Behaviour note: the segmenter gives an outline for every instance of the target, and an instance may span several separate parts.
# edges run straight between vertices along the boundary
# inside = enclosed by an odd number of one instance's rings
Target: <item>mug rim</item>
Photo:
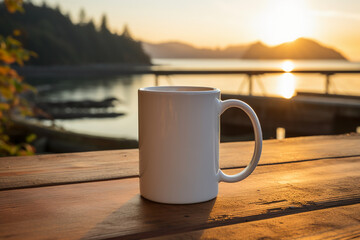
[[[210,87],[194,86],[151,86],[153,87],[149,87],[141,88],[140,87],[139,92],[160,93],[183,94],[204,94],[215,93],[219,93],[220,91],[219,89]]]

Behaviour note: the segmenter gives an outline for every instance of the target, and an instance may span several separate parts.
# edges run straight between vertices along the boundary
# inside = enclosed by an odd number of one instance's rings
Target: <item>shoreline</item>
[[[142,74],[149,73],[151,70],[152,64],[149,65],[145,64],[110,64],[99,64],[77,65],[63,65],[41,66],[36,66],[32,65],[22,67],[16,66],[13,67],[20,75],[31,78],[54,78],[79,77],[87,77],[92,76],[96,77],[101,76],[113,76],[119,74]]]

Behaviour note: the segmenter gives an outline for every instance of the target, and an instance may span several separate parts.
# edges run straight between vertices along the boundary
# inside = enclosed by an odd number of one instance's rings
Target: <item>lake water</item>
[[[36,86],[39,90],[38,99],[46,101],[97,100],[114,97],[120,100],[112,110],[125,113],[124,116],[113,118],[67,120],[56,120],[55,123],[71,131],[97,135],[133,139],[137,139],[137,90],[142,87],[154,86],[155,77],[152,75],[119,76],[100,78],[52,79],[37,81]],[[316,69],[329,70],[360,69],[360,62],[330,61],[293,61],[285,63],[281,61],[238,60],[233,59],[153,59],[153,64],[165,65],[180,68],[184,67],[188,68],[229,69],[256,70],[266,70],[281,69],[288,65],[293,66],[297,69]],[[253,95],[278,96],[288,98],[301,91],[310,92],[325,93],[325,76],[318,74],[300,74],[285,73],[281,74],[266,74],[253,77]],[[182,85],[207,86],[219,88],[223,93],[231,93],[248,94],[248,79],[246,75],[175,75],[170,77],[159,77],[159,85]],[[338,74],[331,77],[331,84],[330,93],[360,96],[360,74]]]

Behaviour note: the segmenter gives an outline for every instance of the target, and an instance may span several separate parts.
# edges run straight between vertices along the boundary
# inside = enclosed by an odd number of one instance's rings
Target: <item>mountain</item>
[[[304,38],[300,38],[292,42],[285,43],[272,47],[267,46],[260,42],[257,42],[249,46],[248,50],[243,54],[242,58],[247,59],[307,59],[305,60],[314,59],[336,59],[347,60],[342,54],[332,48],[326,47],[319,43],[313,40]]]
[[[259,41],[249,45],[234,45],[221,49],[197,48],[191,45],[180,42],[167,42],[155,44],[151,43],[143,42],[143,47],[146,53],[150,55],[153,58],[233,58],[237,59],[241,58],[246,59],[319,59],[339,59],[346,60],[346,58],[339,52],[331,48],[325,46],[313,40],[304,38],[300,38],[294,41],[281,44],[276,46],[270,47]]]
[[[37,65],[68,65],[98,63],[115,63],[138,64],[150,64],[150,58],[143,50],[140,42],[133,40],[126,26],[122,35],[111,33],[108,29],[105,14],[102,19],[101,26],[95,26],[92,20],[87,21],[83,20],[81,23],[75,24],[70,20],[69,16],[63,15],[59,9],[54,9],[47,6],[44,1],[43,6],[38,6],[28,2],[22,4],[26,12],[11,14],[6,11],[4,4],[0,4],[0,35],[6,36],[11,35],[14,29],[20,30],[21,34],[18,39],[23,43],[24,47],[37,53],[38,58],[32,58],[28,64]]]
[[[244,52],[248,47],[244,45],[233,45],[223,49],[198,48],[191,45],[180,42],[177,42],[168,42],[155,44],[151,43],[143,42],[143,47],[146,53],[150,55],[153,58],[241,58]]]

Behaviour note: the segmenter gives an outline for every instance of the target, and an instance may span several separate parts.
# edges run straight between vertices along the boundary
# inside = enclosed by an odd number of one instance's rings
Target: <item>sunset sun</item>
[[[261,13],[257,24],[259,25],[258,28],[260,39],[267,44],[271,45],[275,45],[295,40],[300,37],[308,35],[311,27],[304,2],[295,0],[280,0],[275,2],[268,6],[265,11]]]

